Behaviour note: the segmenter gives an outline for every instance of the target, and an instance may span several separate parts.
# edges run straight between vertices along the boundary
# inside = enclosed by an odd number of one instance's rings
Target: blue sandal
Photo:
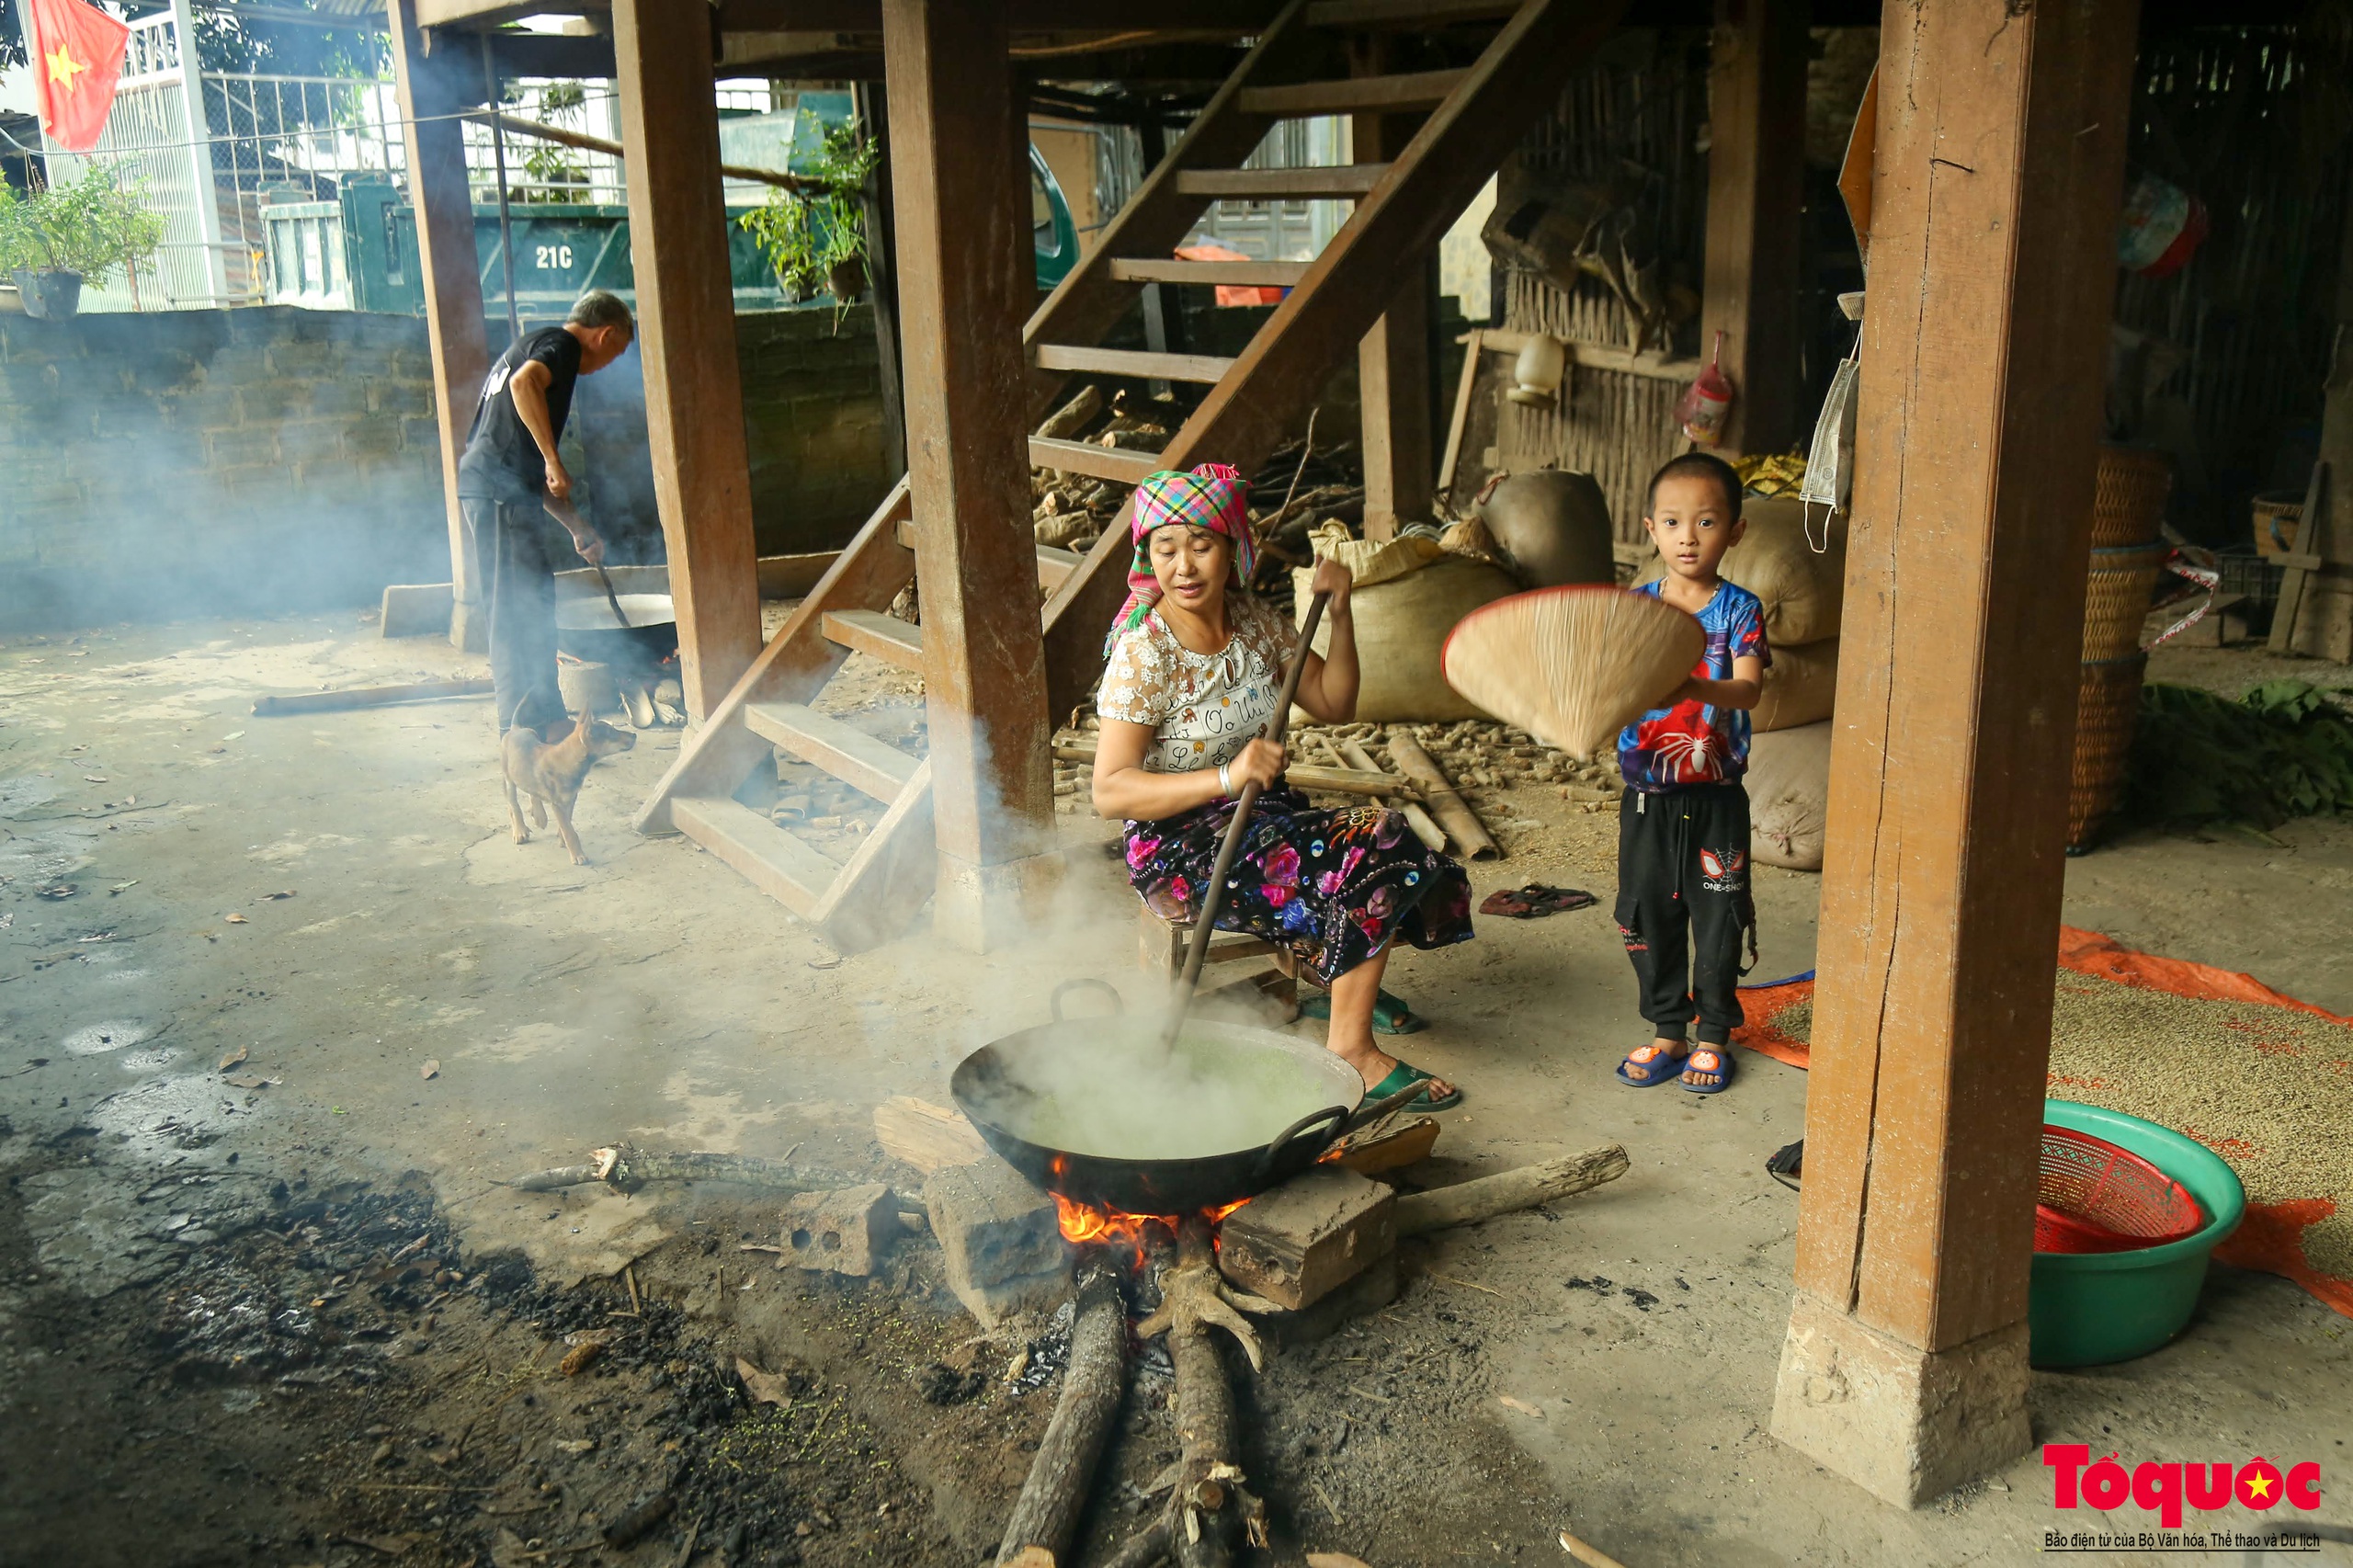
[[[1711,1074],[1718,1081],[1712,1085],[1682,1083],[1687,1091],[1700,1095],[1719,1094],[1728,1087],[1733,1076],[1733,1067],[1729,1046],[1711,1044],[1703,1042],[1685,1058],[1685,1070]],[[1716,1057],[1716,1065],[1711,1068],[1697,1066],[1693,1059],[1703,1051]]]
[[[1372,1032],[1382,1035],[1404,1035],[1421,1031],[1427,1027],[1426,1020],[1415,1014],[1404,1001],[1382,989],[1378,994],[1371,1022]],[[1302,999],[1299,1010],[1301,1017],[1329,1019],[1331,1004],[1329,992],[1317,992]]]
[[[1688,1049],[1677,1056],[1662,1052],[1645,1061],[1637,1061],[1631,1051],[1617,1067],[1615,1074],[1621,1082],[1634,1087],[1650,1087],[1678,1080],[1690,1053]],[[1656,1049],[1654,1044],[1637,1047],[1638,1051]]]
[[[1431,1081],[1436,1075],[1399,1060],[1391,1072],[1367,1093],[1362,1103],[1369,1105],[1411,1090],[1415,1085]],[[1463,1092],[1460,1085],[1456,1085],[1443,1096],[1426,1096],[1417,1101],[1417,1108],[1429,1111],[1444,1110],[1461,1103]]]

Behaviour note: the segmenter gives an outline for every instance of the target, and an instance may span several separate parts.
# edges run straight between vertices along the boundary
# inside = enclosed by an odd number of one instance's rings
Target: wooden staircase
[[[1153,472],[1218,460],[1251,472],[1291,427],[1530,124],[1549,111],[1567,78],[1616,24],[1626,0],[1291,0],[1090,253],[1033,314],[1024,329],[1034,428],[1076,374],[1196,383],[1207,392],[1160,452],[1032,436],[1030,463],[1133,486]],[[699,730],[635,818],[641,832],[683,831],[851,952],[891,939],[911,924],[934,882],[930,767],[815,710],[810,703],[853,650],[921,673],[925,660],[920,629],[881,612],[917,574],[921,532],[904,478]],[[1051,713],[1068,713],[1100,675],[1102,637],[1125,589],[1128,512],[1125,508],[1086,555],[1039,549]],[[1291,290],[1238,357],[1100,347],[1146,287],[1211,287],[1222,284],[1277,285]],[[837,864],[733,797],[770,747],[780,747],[888,805],[884,817],[847,863]],[[1352,199],[1355,212],[1313,261],[1182,261],[1172,255],[1212,200]],[[1419,130],[1389,162],[1304,169],[1245,169],[1238,166],[1281,119],[1333,114],[1427,114]],[[1461,69],[1320,79],[1335,30],[1439,27],[1506,17],[1472,65]]]

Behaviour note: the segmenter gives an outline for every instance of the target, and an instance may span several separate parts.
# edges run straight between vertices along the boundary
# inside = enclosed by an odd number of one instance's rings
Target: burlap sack
[[[1762,698],[1751,716],[1756,732],[1787,730],[1812,724],[1830,717],[1834,710],[1839,642],[1835,640],[1792,647],[1773,646],[1771,665],[1765,671]]]
[[[1817,872],[1822,865],[1832,724],[1819,722],[1754,736],[1745,784],[1750,801],[1752,854],[1758,862]]]
[[[1370,585],[1358,585],[1351,595],[1361,675],[1356,719],[1371,722],[1433,722],[1490,717],[1451,689],[1443,677],[1439,660],[1447,634],[1471,610],[1518,591],[1518,583],[1499,567],[1452,555],[1442,555],[1433,562]],[[1309,570],[1293,569],[1296,624],[1302,620],[1311,599]],[[1320,653],[1329,652],[1329,622],[1319,626],[1314,646]]]

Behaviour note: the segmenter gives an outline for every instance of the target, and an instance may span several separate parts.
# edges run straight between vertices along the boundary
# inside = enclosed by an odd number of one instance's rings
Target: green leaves
[[[868,251],[861,199],[865,185],[879,162],[879,149],[853,122],[825,127],[820,151],[806,176],[824,185],[821,195],[773,187],[763,206],[744,214],[738,221],[761,244],[788,295],[804,299],[824,291],[838,294],[833,277],[834,268],[864,260]]]
[[[0,184],[0,272],[19,268],[68,270],[79,273],[94,286],[114,272],[149,260],[162,243],[163,219],[146,208],[144,180],[125,178],[120,166],[92,164],[79,181],[21,197]]]
[[[2144,686],[2120,816],[2142,824],[2176,828],[2219,823],[2243,823],[2265,829],[2299,816],[2353,812],[2353,722],[2329,694],[2301,680],[2277,679],[2256,686],[2236,702],[2203,689],[2161,684]]]

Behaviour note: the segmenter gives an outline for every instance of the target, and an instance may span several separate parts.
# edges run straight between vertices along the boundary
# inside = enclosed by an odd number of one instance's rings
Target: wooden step
[[[1280,200],[1358,198],[1369,193],[1390,170],[1386,162],[1290,168],[1249,169],[1245,168],[1182,170],[1176,176],[1176,188],[1181,195],[1232,200]]]
[[[1136,484],[1162,467],[1159,451],[1124,447],[1105,447],[1096,443],[1032,436],[1029,442],[1031,466],[1074,472],[1129,485]]]
[[[1108,264],[1111,277],[1117,281],[1209,286],[1219,285],[1292,288],[1301,280],[1310,263],[1298,261],[1151,259],[1114,258]]]
[[[671,819],[678,830],[795,912],[805,916],[813,913],[838,879],[842,869],[826,857],[731,797],[673,796],[669,802]]]
[[[1305,17],[1311,27],[1344,29],[1382,29],[1424,30],[1468,22],[1500,19],[1516,13],[1523,0],[1311,0]]]
[[[1051,592],[1083,564],[1086,558],[1082,553],[1051,546],[1039,545],[1036,549],[1040,586]]]
[[[904,790],[918,766],[917,759],[880,739],[803,704],[786,702],[759,702],[745,705],[745,721],[754,731],[774,744],[879,801],[891,803]]]
[[[1387,75],[1341,78],[1243,89],[1240,108],[1246,114],[1285,119],[1364,112],[1398,112],[1433,109],[1443,104],[1471,74],[1465,68]]]
[[[866,653],[907,670],[920,673],[924,665],[921,628],[879,611],[863,608],[827,612],[823,619],[823,634],[828,641],[856,652]]]
[[[1145,380],[1178,381],[1215,384],[1234,363],[1229,358],[1094,347],[1042,343],[1035,347],[1033,363],[1040,370],[1093,372]]]

